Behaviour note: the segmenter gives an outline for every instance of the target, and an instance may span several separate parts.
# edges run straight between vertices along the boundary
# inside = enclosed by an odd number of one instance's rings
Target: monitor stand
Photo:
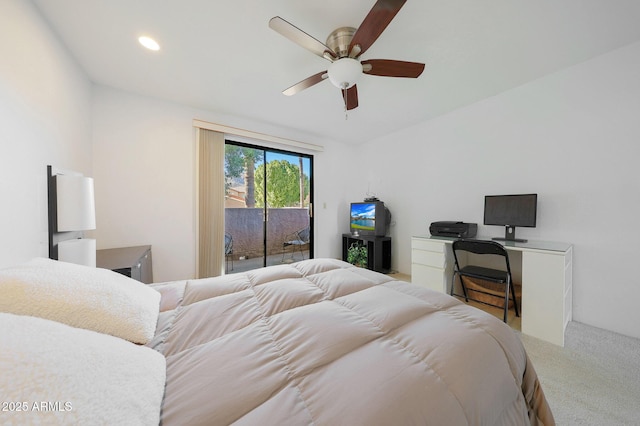
[[[513,242],[526,243],[529,241],[526,239],[514,239],[499,237],[493,237],[492,240],[496,241]]]
[[[491,239],[497,241],[514,242],[516,242],[525,243],[529,241],[525,239],[519,239],[515,238],[515,226],[511,226],[507,225],[506,227],[505,225],[505,237],[495,237]]]

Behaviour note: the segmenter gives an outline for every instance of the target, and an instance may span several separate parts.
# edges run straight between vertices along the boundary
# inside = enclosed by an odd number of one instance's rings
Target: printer
[[[477,232],[477,223],[470,223],[451,221],[438,221],[430,224],[429,229],[432,236],[445,237],[472,238],[476,236]]]

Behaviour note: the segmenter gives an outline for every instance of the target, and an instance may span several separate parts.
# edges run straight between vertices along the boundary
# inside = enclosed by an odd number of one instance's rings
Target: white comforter
[[[335,260],[321,259],[261,269],[223,277],[174,283],[156,286],[164,295],[156,338],[149,344],[166,354],[167,362],[167,381],[162,413],[162,425],[301,425],[305,424],[326,425],[498,425],[553,424],[553,418],[532,366],[517,335],[498,319],[445,295]]]

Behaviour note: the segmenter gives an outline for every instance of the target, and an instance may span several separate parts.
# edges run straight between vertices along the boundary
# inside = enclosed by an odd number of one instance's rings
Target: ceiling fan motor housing
[[[349,46],[354,35],[356,31],[356,28],[350,27],[342,27],[333,31],[327,38],[326,45],[332,49],[338,56],[338,58],[341,58],[349,56]]]

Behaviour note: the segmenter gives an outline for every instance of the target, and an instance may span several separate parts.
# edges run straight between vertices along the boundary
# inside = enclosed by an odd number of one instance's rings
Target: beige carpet
[[[519,334],[539,376],[544,391],[558,425],[640,425],[640,340],[631,338],[575,322],[570,322],[567,328],[564,348],[525,335]]]

